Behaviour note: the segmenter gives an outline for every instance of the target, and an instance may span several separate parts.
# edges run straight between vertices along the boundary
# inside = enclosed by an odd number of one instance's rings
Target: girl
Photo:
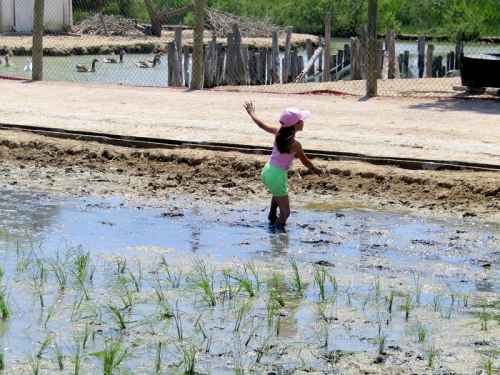
[[[293,162],[294,158],[299,158],[303,165],[315,173],[319,174],[323,173],[320,169],[314,166],[304,153],[301,145],[295,138],[295,133],[304,129],[304,120],[310,116],[310,111],[301,111],[295,108],[288,108],[280,116],[280,120],[281,127],[278,128],[267,125],[255,116],[255,107],[252,102],[248,102],[243,106],[254,122],[262,129],[267,132],[275,135],[275,141],[272,153],[269,160],[261,172],[261,179],[266,187],[272,195],[270,211],[268,218],[271,225],[275,224],[284,227],[290,214],[290,209],[287,185],[287,173]],[[278,218],[277,213],[278,206],[280,212]]]

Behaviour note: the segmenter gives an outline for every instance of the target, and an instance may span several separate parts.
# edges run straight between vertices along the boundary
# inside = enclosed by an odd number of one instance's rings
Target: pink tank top
[[[295,157],[295,152],[293,153],[280,153],[275,143],[273,148],[271,156],[269,162],[271,165],[281,169],[285,171],[289,171],[288,170],[291,166]]]

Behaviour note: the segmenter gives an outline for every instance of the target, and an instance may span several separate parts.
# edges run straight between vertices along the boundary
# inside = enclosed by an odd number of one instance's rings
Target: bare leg
[[[275,197],[274,200],[276,202],[279,207],[280,213],[278,219],[277,224],[281,226],[285,226],[288,218],[290,215],[290,209],[289,198],[290,197],[287,196],[283,197]]]
[[[278,205],[274,197],[271,200],[270,210],[269,212],[268,219],[271,225],[277,224],[276,223],[278,218],[277,217],[277,213]]]

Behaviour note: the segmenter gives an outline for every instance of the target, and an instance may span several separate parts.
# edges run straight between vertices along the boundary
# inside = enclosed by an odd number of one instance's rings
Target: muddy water
[[[170,200],[160,207],[128,202],[117,199],[60,199],[45,194],[2,191],[0,197],[0,255],[5,273],[3,282],[11,309],[11,318],[0,326],[0,338],[9,368],[27,371],[44,338],[49,336],[62,347],[67,363],[71,362],[73,342],[86,324],[93,327],[95,351],[102,348],[106,337],[118,337],[106,306],[117,301],[115,276],[123,259],[132,273],[137,272],[140,261],[145,285],[136,298],[140,301],[127,319],[135,322],[146,321],[156,310],[153,303],[154,275],[163,256],[174,269],[184,270],[188,287],[169,291],[187,317],[184,334],[192,339],[189,345],[206,346],[206,340],[200,338],[196,323],[203,314],[205,329],[213,335],[210,350],[200,353],[198,367],[201,372],[232,373],[240,365],[248,371],[270,371],[277,365],[298,371],[305,366],[321,372],[330,367],[332,361],[316,357],[341,352],[348,356],[336,365],[349,367],[349,360],[372,366],[383,321],[386,346],[397,348],[388,358],[410,357],[419,348],[410,337],[419,321],[433,327],[433,345],[442,344],[440,366],[465,374],[480,366],[484,355],[478,352],[473,342],[483,342],[486,349],[498,345],[498,324],[492,321],[487,331],[481,333],[472,309],[474,301],[499,300],[500,227],[471,221],[438,221],[399,214],[356,209],[333,209],[312,204],[294,212],[286,232],[277,231],[265,224],[265,202],[252,207],[213,206],[180,198]],[[287,280],[291,279],[289,260],[296,258],[308,286],[300,298],[290,297],[282,310],[279,337],[271,338],[276,352],[269,351],[257,365],[254,356],[259,356],[263,341],[242,349],[245,353],[237,360],[235,352],[234,311],[225,307],[207,309],[189,281],[198,277],[191,265],[201,259],[216,269],[228,268],[236,272],[245,262],[254,262],[263,280],[280,271]],[[52,266],[55,259],[79,252],[89,252],[94,268],[89,286],[92,302],[75,318],[75,305],[79,305],[81,291],[74,288],[63,296],[57,290]],[[173,326],[159,328],[151,322],[131,325],[121,337],[137,352],[123,366],[151,373],[146,367],[154,360],[154,344],[159,337],[167,343],[175,333]],[[330,297],[320,304],[313,272],[321,268],[334,277],[340,292],[333,285],[327,287]],[[267,297],[254,299],[248,331],[255,320],[265,320]],[[415,320],[410,324],[401,314],[405,294],[413,296]],[[177,344],[164,354],[163,361],[171,364],[181,362]],[[56,364],[51,349],[46,349],[40,359],[47,372]],[[397,297],[397,313],[385,313],[389,289]],[[100,363],[90,354],[86,359],[86,371],[91,374]],[[330,315],[325,328],[318,321],[319,305]],[[41,286],[35,281],[39,273],[48,274]],[[304,350],[324,341],[324,345],[307,354]],[[44,307],[40,307],[40,289],[44,300]],[[406,373],[401,363],[397,373]],[[222,288],[221,277],[214,282]],[[456,333],[447,336],[449,328]],[[478,335],[470,342],[473,333]]]

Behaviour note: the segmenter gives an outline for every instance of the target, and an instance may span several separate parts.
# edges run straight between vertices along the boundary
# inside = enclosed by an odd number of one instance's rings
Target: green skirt
[[[262,170],[261,174],[261,178],[268,191],[272,194],[273,197],[284,197],[288,196],[287,181],[288,179],[287,172],[279,168],[267,163]]]

